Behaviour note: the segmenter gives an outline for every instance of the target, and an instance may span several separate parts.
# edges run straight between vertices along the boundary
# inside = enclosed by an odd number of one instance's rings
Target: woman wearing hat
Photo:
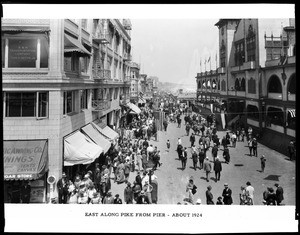
[[[87,189],[84,182],[81,182],[80,187],[79,185],[78,198],[78,204],[87,204],[88,202],[88,196]]]
[[[105,196],[103,200],[103,204],[114,204],[114,197],[112,195],[111,191],[108,191],[106,196]]]

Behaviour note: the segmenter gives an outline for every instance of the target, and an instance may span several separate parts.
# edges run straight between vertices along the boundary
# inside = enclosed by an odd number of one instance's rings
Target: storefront
[[[24,197],[25,193],[29,195],[29,203],[46,203],[47,187],[47,183],[46,183],[48,167],[48,140],[4,140],[3,143],[4,160],[3,158],[4,170],[4,203],[24,203]],[[30,190],[25,191],[24,186],[28,183]]]
[[[103,125],[103,123],[96,121],[95,121],[91,123],[93,127],[97,129],[103,136],[107,138],[114,144],[118,143],[117,142],[117,140],[119,136],[119,134],[108,126]]]
[[[77,130],[64,138],[64,170],[69,178],[73,180],[76,174],[82,175],[89,170],[94,170],[95,166],[95,160],[98,159],[103,152],[103,148],[96,144],[89,137]]]

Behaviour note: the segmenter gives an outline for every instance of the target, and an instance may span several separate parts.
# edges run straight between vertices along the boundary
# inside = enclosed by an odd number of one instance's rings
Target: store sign
[[[8,62],[8,67],[16,67],[23,68],[27,67],[34,68],[36,67],[37,53],[37,40],[31,39],[9,39],[9,43]]]

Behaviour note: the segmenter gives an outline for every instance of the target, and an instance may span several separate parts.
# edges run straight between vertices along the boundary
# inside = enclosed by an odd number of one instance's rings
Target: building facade
[[[100,133],[105,128],[110,134],[102,132],[106,140],[114,142],[121,114],[119,105],[129,100],[130,84],[131,39],[130,35],[131,25],[130,20],[105,19],[2,19],[2,60],[3,114],[4,160],[4,172],[5,186],[7,191],[20,186],[23,181],[29,180],[37,196],[33,197],[31,202],[48,202],[51,194],[57,195],[56,187],[51,188],[51,182],[56,182],[61,176],[63,171],[70,173],[74,172],[79,165],[65,161],[70,151],[66,144],[76,144],[70,142],[75,135],[89,142],[86,135],[82,136],[82,129],[95,122]],[[105,147],[91,143],[90,148],[94,149],[94,159],[104,152]],[[36,158],[41,161],[32,164]],[[77,150],[72,149],[75,156]]]
[[[295,82],[295,26],[294,19],[221,19],[215,24],[219,29],[219,66],[217,70],[213,71],[208,71],[197,74],[197,98],[198,106],[205,112],[209,113],[214,112],[219,123],[222,122],[221,117],[223,113],[226,126],[235,129],[237,124],[242,127],[247,128],[251,126],[255,132],[261,137],[261,141],[281,152],[286,153],[288,141],[295,139],[295,129],[294,125],[295,111],[295,91],[292,87]],[[278,137],[268,138],[274,135]],[[279,141],[283,139],[286,141]]]

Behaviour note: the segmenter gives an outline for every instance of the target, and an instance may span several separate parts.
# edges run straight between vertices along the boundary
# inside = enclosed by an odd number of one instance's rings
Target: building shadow
[[[281,177],[281,175],[269,175],[265,178],[264,179],[266,180],[279,181],[279,177]]]

